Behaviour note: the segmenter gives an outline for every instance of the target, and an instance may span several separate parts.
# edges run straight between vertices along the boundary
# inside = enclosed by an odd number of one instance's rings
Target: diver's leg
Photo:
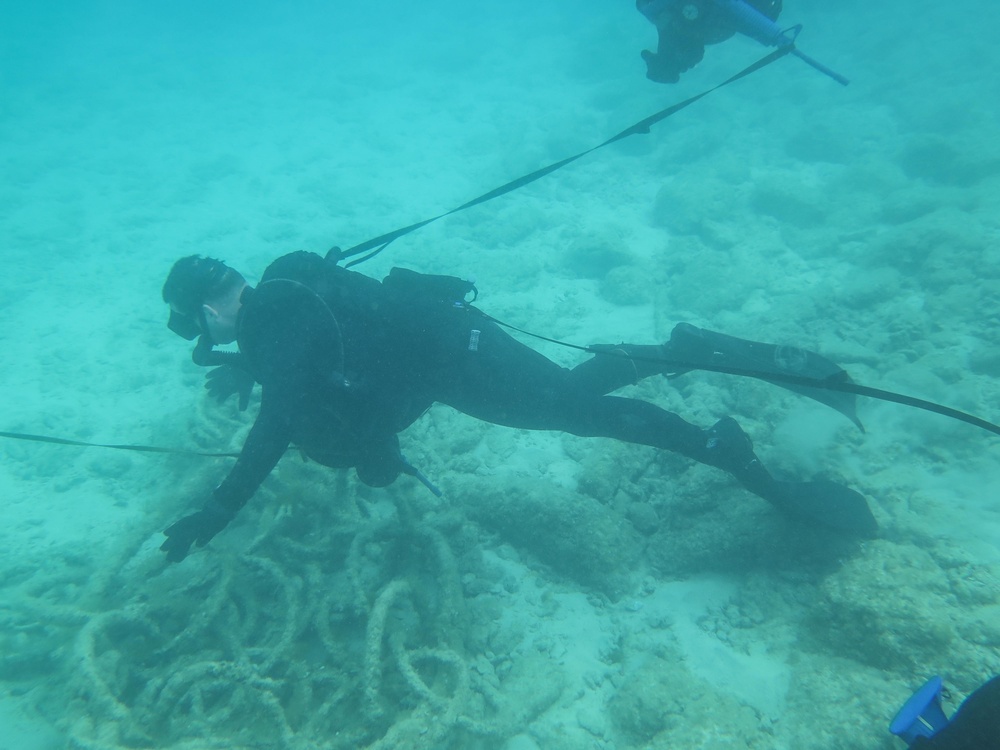
[[[778,349],[800,353],[800,357],[811,356],[820,357],[804,350],[759,343],[709,331],[682,322],[675,325],[670,340],[661,345],[611,344],[594,344],[587,348],[595,355],[571,371],[573,379],[580,388],[595,395],[603,395],[652,375],[681,373],[705,365],[726,365],[751,370],[790,371],[788,367],[776,369],[773,351]],[[839,370],[833,363],[829,363],[834,369]],[[823,371],[824,377],[831,372]]]
[[[726,417],[707,430],[699,428],[678,416],[646,401],[612,396],[582,396],[574,400],[570,399],[550,404],[546,415],[555,429],[586,437],[605,437],[679,453],[698,462],[726,471],[752,491],[761,490],[773,480],[753,451],[752,443],[734,419]]]
[[[706,352],[698,349],[698,359],[691,356],[691,346],[686,344],[689,337],[684,338],[684,346],[677,346],[678,332],[702,331],[686,323],[678,323],[672,331],[671,340],[659,345],[615,344],[594,344],[587,347],[594,356],[571,370],[571,378],[576,386],[586,392],[595,395],[605,395],[627,385],[632,385],[643,379],[652,375],[683,372],[674,362],[680,360],[709,361],[715,352],[709,347]]]
[[[594,356],[572,369],[568,375],[574,386],[584,392],[594,395],[605,395],[625,386],[635,384],[646,377],[667,372],[665,361],[667,356],[666,347],[659,345],[639,345],[622,343],[614,345],[593,345],[589,347]]]
[[[736,342],[744,346],[754,343],[718,334],[712,334],[715,338],[711,341],[705,340],[705,334],[711,333],[684,322],[676,324],[672,331],[670,340],[661,345],[611,344],[595,344],[587,347],[595,356],[575,367],[571,372],[572,379],[579,388],[594,395],[604,395],[653,375],[678,373],[695,368],[700,364],[730,364],[727,358],[724,362],[722,357],[731,347],[725,342]],[[676,362],[688,362],[690,367],[679,367]],[[764,344],[754,345],[762,347],[771,347]]]
[[[605,437],[670,450],[733,473],[756,460],[746,438],[741,444],[728,435],[722,444],[718,437],[649,402],[601,395],[603,390],[616,388],[665,369],[656,360],[663,355],[663,346],[618,345],[571,370],[560,367],[540,353],[520,343],[494,324],[482,325],[475,351],[461,351],[444,363],[436,376],[434,399],[471,416],[497,424],[524,429],[556,430],[589,437]],[[744,472],[747,482],[753,476]]]
[[[641,400],[606,396],[584,398],[559,414],[550,414],[559,429],[583,436],[603,436],[677,452],[704,464],[725,470],[751,492],[766,500],[787,515],[798,520],[831,528],[860,537],[871,538],[877,534],[877,524],[864,497],[854,490],[827,480],[796,482],[777,480],[769,473],[755,453],[751,441],[735,420],[727,416],[707,430],[701,430],[673,414]]]
[[[585,437],[607,437],[679,453],[696,461],[727,471],[745,487],[790,515],[865,536],[873,536],[876,524],[862,495],[832,482],[793,483],[774,480],[754,452],[751,442],[735,420],[726,417],[705,431],[672,413],[642,400],[600,395],[578,387],[578,377],[490,324],[482,327],[476,350],[467,352],[447,363],[437,384],[435,399],[476,418],[514,428],[563,431]]]
[[[850,392],[787,383],[781,380],[780,376],[792,376],[836,383],[849,381],[849,376],[840,366],[820,354],[793,346],[783,346],[753,341],[703,329],[681,321],[673,328],[670,340],[661,345],[601,344],[588,347],[595,356],[571,370],[571,377],[578,388],[595,395],[603,395],[655,374],[678,374],[694,369],[720,367],[755,376],[824,404],[840,412],[864,432],[864,428],[856,414],[856,397]],[[778,375],[779,379],[770,381],[767,375]]]

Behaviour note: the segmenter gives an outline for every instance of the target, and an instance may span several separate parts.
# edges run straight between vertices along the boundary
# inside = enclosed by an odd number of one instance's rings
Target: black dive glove
[[[213,498],[206,505],[202,510],[180,519],[163,532],[167,538],[159,549],[166,553],[168,562],[174,563],[182,561],[187,555],[192,544],[196,542],[199,547],[204,546],[234,518],[235,512],[225,508]]]
[[[234,393],[239,394],[239,410],[243,412],[247,409],[255,381],[247,371],[236,365],[226,364],[210,370],[206,375],[205,388],[214,399],[220,404],[224,402]]]

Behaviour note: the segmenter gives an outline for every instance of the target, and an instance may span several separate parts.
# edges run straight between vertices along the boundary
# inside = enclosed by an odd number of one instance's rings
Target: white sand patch
[[[791,679],[791,668],[781,659],[769,653],[765,643],[747,653],[740,653],[701,627],[699,621],[709,609],[719,609],[735,594],[735,585],[726,579],[705,577],[693,580],[659,584],[655,591],[640,601],[646,619],[671,618],[671,632],[676,638],[685,658],[685,666],[696,675],[723,692],[729,693],[772,719],[779,719],[784,712],[786,695]]]

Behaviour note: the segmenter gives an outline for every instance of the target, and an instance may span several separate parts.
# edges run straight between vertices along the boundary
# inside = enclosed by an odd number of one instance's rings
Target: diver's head
[[[227,344],[235,340],[237,317],[240,305],[240,296],[247,283],[240,273],[219,260],[192,255],[178,260],[171,269],[162,290],[163,300],[170,305],[169,330],[188,340],[192,340],[200,335],[207,336],[213,344]]]

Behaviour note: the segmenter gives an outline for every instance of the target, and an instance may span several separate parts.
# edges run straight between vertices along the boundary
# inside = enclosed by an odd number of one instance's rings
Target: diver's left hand
[[[166,553],[168,562],[174,563],[182,561],[187,555],[193,542],[202,548],[231,521],[234,515],[211,501],[204,509],[180,519],[163,532],[167,538],[159,548]]]
[[[239,395],[239,410],[243,412],[247,409],[255,381],[251,375],[240,367],[230,364],[225,364],[210,370],[206,375],[205,388],[218,403],[222,403],[235,393]]]

